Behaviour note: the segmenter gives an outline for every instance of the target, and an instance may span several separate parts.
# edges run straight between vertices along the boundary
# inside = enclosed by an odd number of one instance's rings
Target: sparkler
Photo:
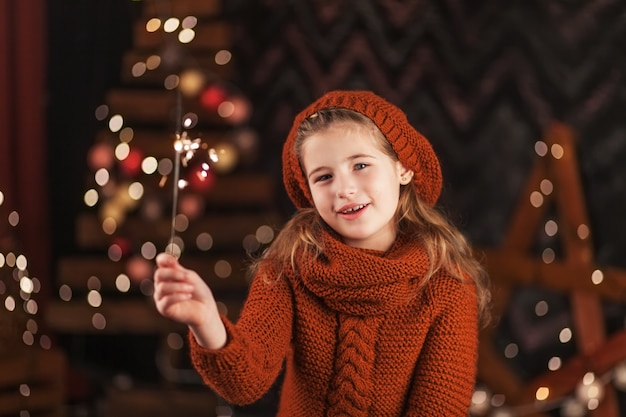
[[[187,132],[183,131],[182,133],[176,135],[176,139],[174,143],[175,158],[174,165],[172,187],[172,203],[171,222],[170,237],[166,248],[166,252],[176,257],[180,257],[182,250],[175,242],[176,236],[176,219],[178,211],[179,190],[187,186],[189,180],[181,178],[181,165],[185,168],[189,166],[189,162],[195,157],[198,150],[206,150],[208,156],[208,160],[201,163],[192,174],[197,176],[200,181],[206,180],[209,175],[210,166],[209,161],[216,164],[219,160],[218,154],[214,148],[209,148],[206,143],[202,143],[200,138],[190,138]]]

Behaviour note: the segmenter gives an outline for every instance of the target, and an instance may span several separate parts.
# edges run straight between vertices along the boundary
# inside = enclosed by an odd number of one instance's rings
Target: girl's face
[[[412,172],[383,152],[372,131],[353,123],[345,122],[332,125],[328,128],[312,135],[305,140],[302,147],[302,161],[315,207],[324,221],[342,236],[344,243],[353,247],[385,251],[391,246],[395,239],[397,230],[395,215],[399,200],[400,186],[411,181]]]

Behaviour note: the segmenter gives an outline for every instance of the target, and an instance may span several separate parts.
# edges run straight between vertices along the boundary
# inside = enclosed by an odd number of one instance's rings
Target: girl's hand
[[[188,325],[199,344],[207,348],[216,349],[223,347],[226,342],[226,330],[221,320],[217,306],[211,290],[201,277],[194,271],[182,267],[174,257],[168,254],[162,253],[157,256],[156,260],[157,268],[154,273],[154,293],[153,297],[158,311],[163,316]]]

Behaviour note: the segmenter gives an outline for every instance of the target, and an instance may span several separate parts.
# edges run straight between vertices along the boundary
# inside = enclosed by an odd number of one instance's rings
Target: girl
[[[254,276],[245,305],[236,325],[220,315],[210,290],[198,274],[181,266],[174,257],[161,253],[157,258],[154,299],[159,313],[189,326],[192,362],[204,381],[223,398],[238,405],[256,401],[270,388],[284,366],[285,372],[277,416],[467,416],[475,380],[479,321],[485,315],[489,297],[486,276],[463,237],[434,207],[441,190],[442,180],[439,162],[429,142],[409,124],[402,110],[369,91],[331,91],[297,115],[283,148],[283,177],[286,190],[298,210],[252,269]]]

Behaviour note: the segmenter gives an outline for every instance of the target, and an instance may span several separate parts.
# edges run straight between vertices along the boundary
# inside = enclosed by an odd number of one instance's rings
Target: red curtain
[[[38,277],[42,284],[40,307],[49,293],[51,277],[51,250],[48,205],[46,165],[46,105],[45,101],[46,79],[46,17],[44,0],[0,0],[0,191],[4,196],[4,202],[0,207],[0,241],[13,241],[17,246],[14,250],[25,255],[28,260],[28,269],[31,277]],[[21,218],[16,228],[8,226],[7,216],[15,210]]]

